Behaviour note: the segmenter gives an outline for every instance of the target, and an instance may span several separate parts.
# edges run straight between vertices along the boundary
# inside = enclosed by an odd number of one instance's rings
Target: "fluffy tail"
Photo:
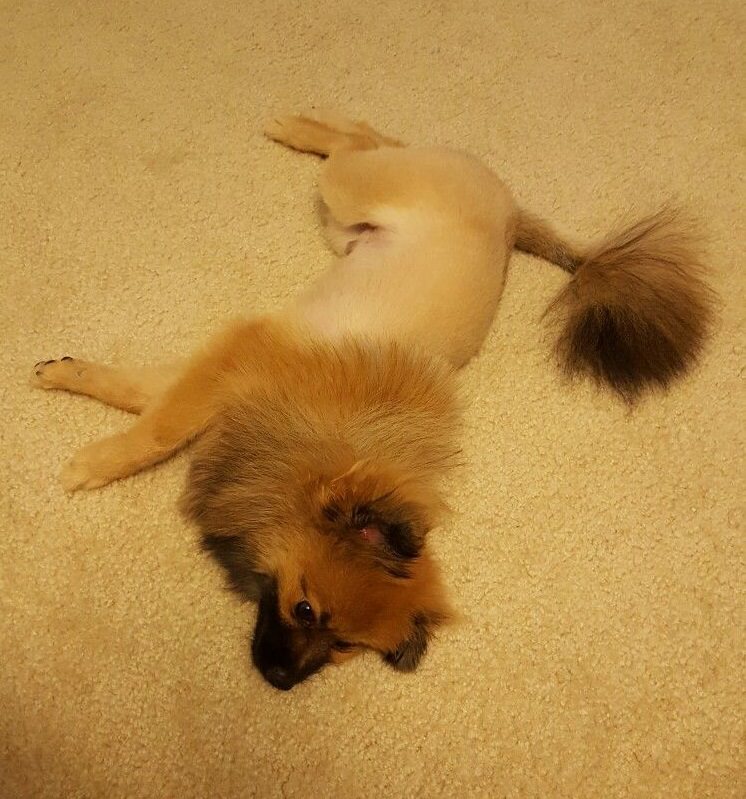
[[[609,386],[629,402],[634,402],[646,389],[667,386],[687,370],[700,353],[715,316],[716,296],[705,280],[706,271],[698,259],[692,237],[673,210],[665,209],[608,238],[583,253],[564,241],[548,224],[524,212],[518,220],[515,247],[555,263],[574,276],[546,311],[558,328],[557,353],[566,372],[572,375],[584,373]]]

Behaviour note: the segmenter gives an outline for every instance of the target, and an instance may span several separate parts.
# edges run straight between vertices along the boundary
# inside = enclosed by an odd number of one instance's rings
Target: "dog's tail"
[[[674,210],[665,209],[626,228],[584,251],[575,248],[564,240],[547,223],[523,211],[518,217],[515,248],[551,261],[573,275],[572,279],[549,306],[546,313],[558,326],[557,352],[564,369],[570,374],[585,373],[610,386],[630,403],[648,388],[666,387],[695,361],[711,328],[715,316],[716,296],[705,280],[705,270],[698,258],[692,235]]]

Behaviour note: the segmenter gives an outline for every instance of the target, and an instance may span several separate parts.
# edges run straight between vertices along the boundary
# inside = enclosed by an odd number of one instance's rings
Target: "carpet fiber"
[[[743,797],[746,793],[744,742],[744,545],[744,249],[743,7],[739,2],[414,2],[166,0],[7,0],[0,7],[0,327],[6,375],[0,387],[0,653],[0,795],[3,799],[61,797],[367,797],[372,796],[605,797]],[[224,591],[219,569],[199,553],[194,532],[175,510],[187,457],[99,491],[67,497],[56,482],[60,465],[78,446],[128,424],[126,415],[81,397],[30,390],[25,380],[34,361],[69,354],[96,360],[151,362],[187,352],[227,317],[275,308],[330,263],[315,217],[314,188],[319,163],[262,139],[262,121],[273,111],[310,106],[339,108],[409,142],[440,142],[480,154],[508,181],[522,204],[586,240],[673,197],[700,218],[723,305],[720,325],[700,365],[688,379],[631,412],[589,384],[566,384],[552,362],[540,315],[566,278],[558,269],[516,253],[498,316],[482,353],[462,373],[467,403],[464,467],[448,479],[453,517],[432,536],[462,621],[442,632],[418,673],[398,676],[371,654],[281,695],[249,667],[247,643],[254,612]]]

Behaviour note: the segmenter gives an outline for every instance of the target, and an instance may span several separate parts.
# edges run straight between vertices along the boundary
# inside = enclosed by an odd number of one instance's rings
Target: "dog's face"
[[[375,466],[358,466],[332,481],[315,480],[304,488],[305,512],[301,524],[280,524],[274,531],[265,530],[259,544],[236,537],[208,537],[206,544],[228,570],[234,587],[258,601],[258,614],[251,647],[252,660],[265,679],[275,687],[286,691],[329,664],[340,664],[364,651],[377,651],[395,670],[414,671],[426,651],[431,632],[449,616],[437,570],[423,542],[438,501],[428,493],[405,484],[392,487],[391,477]]]
[[[261,596],[251,649],[253,662],[268,682],[283,690],[288,690],[328,664],[340,664],[367,649],[379,651],[390,665],[402,671],[415,670],[425,652],[431,630],[444,619],[443,609],[402,613],[398,604],[402,598],[379,584],[374,575],[361,574],[362,581],[358,583],[353,570],[347,573],[345,580],[336,579],[333,586],[320,575],[316,580],[311,576],[271,579]],[[347,565],[343,562],[337,565],[342,569]],[[314,584],[318,584],[321,590],[314,590]]]
[[[439,587],[434,568],[422,551],[397,565],[396,576],[377,561],[378,555],[364,550],[384,547],[382,528],[370,522],[366,527],[351,527],[346,535],[360,539],[355,542],[338,538],[326,531],[308,530],[276,564],[273,575],[266,579],[260,596],[257,620],[252,643],[252,662],[274,687],[287,690],[328,664],[340,664],[366,650],[378,651],[392,667],[404,671],[414,670],[425,652],[431,631],[447,617],[443,598],[435,595]]]

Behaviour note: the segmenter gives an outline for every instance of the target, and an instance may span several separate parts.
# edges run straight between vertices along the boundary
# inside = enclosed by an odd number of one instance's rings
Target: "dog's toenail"
[[[70,356],[65,356],[61,358],[61,361],[67,361],[72,360],[74,359]]]
[[[48,365],[54,363],[55,361],[53,358],[52,360],[48,360],[44,362],[44,365]]]

